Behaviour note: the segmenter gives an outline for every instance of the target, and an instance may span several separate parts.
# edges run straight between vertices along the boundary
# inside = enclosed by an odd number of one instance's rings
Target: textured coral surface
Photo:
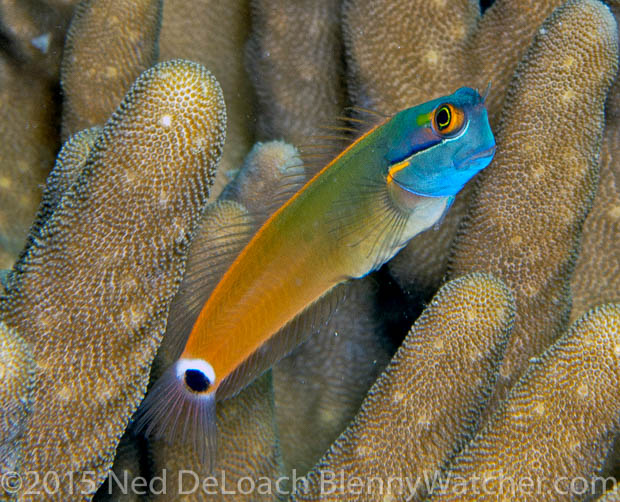
[[[138,1],[114,0],[105,2],[93,1],[81,2],[75,12],[67,34],[61,71],[61,80],[64,94],[62,134],[64,138],[86,128],[103,124],[119,104],[132,83],[141,73],[157,61],[159,32],[163,6],[162,0],[150,0]],[[100,46],[105,46],[106,50],[102,51]]]
[[[212,76],[195,63],[173,62],[150,69],[134,84],[117,111],[104,128],[76,182],[72,184],[30,248],[1,307],[4,320],[31,344],[36,366],[36,383],[32,408],[25,433],[23,467],[25,471],[76,473],[75,478],[63,477],[58,495],[92,491],[92,483],[104,479],[117,443],[144,392],[151,363],[160,340],[169,301],[178,287],[188,243],[208,192],[222,144],[225,115],[220,87]]]
[[[619,106],[617,0],[390,0],[200,1],[0,0],[0,268],[16,267],[2,276],[0,347],[0,500],[88,500],[109,472],[137,483],[124,492],[108,478],[95,500],[282,500],[296,487],[301,500],[421,500],[431,491],[430,500],[590,500],[604,490],[576,492],[570,480],[619,473],[618,451],[618,305],[595,306],[620,300]],[[355,136],[385,115],[469,85],[482,91],[492,82],[486,102],[498,149],[493,163],[460,194],[441,226],[416,237],[388,266],[356,283],[338,308],[307,342],[235,397],[218,405],[218,463],[213,484],[199,484],[210,475],[187,444],[168,444],[139,435],[130,420],[148,386],[178,354],[195,313],[225,269],[259,225],[333,153],[333,144]],[[540,480],[546,488],[561,476],[567,483],[534,498],[526,486],[511,492],[514,483]],[[192,63],[171,62],[147,71],[123,98],[140,72],[156,62],[180,57],[204,64],[211,74]],[[60,476],[57,488],[34,485],[28,472]],[[321,476],[332,471],[344,485],[338,494],[320,484]],[[5,484],[7,471],[16,471],[34,495]],[[490,477],[494,496],[479,495],[473,480]],[[444,485],[409,487],[419,476]],[[498,488],[498,471],[514,481]],[[62,138],[74,132],[55,161]],[[157,479],[168,472],[162,491]]]
[[[496,134],[498,149],[494,164],[479,177],[474,203],[455,247],[451,268],[456,274],[472,271],[486,271],[501,277],[514,291],[517,304],[517,317],[499,382],[498,397],[502,398],[520,373],[530,357],[540,352],[566,329],[570,307],[569,284],[583,222],[594,196],[599,159],[605,97],[617,69],[617,28],[609,10],[595,2],[570,2],[555,11],[541,29],[517,70],[519,77],[509,89]]]
[[[489,276],[474,274],[448,283],[440,291],[417,321],[387,368],[371,389],[359,413],[352,424],[332,446],[320,463],[309,475],[309,488],[298,495],[297,500],[340,500],[346,491],[345,486],[338,486],[328,497],[321,492],[321,480],[344,471],[349,477],[390,479],[410,477],[414,479],[439,469],[445,462],[472,434],[492,388],[512,326],[514,307],[510,292],[501,282]],[[383,500],[385,493],[378,490],[366,494],[366,500]]]
[[[521,380],[512,388],[508,397],[483,430],[452,463],[449,474],[462,480],[466,489],[452,488],[429,500],[462,500],[465,493],[468,500],[496,500],[499,493],[514,496],[513,500],[565,500],[570,493],[571,479],[586,479],[600,469],[618,428],[620,417],[620,305],[615,304],[594,309],[574,324],[568,333],[532,362]],[[536,480],[536,486],[519,490],[518,479]],[[480,489],[483,483],[487,493]],[[503,480],[509,481],[502,486]]]

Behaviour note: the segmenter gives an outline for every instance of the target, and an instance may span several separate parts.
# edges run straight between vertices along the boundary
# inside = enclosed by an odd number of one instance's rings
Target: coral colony
[[[617,0],[497,0],[483,12],[476,0],[235,0],[230,2],[170,0],[44,0],[29,2],[0,0],[0,136],[0,266],[4,291],[0,299],[0,500],[21,500],[298,500],[620,500],[612,480],[620,475],[615,443],[620,417],[620,162]],[[191,445],[175,439],[172,443],[142,435],[132,420],[150,386],[180,354],[178,344],[166,333],[168,320],[180,319],[210,294],[208,288],[195,295],[195,281],[216,282],[257,227],[283,202],[273,194],[293,193],[348,140],[400,110],[444,96],[465,85],[482,91],[492,82],[485,102],[497,147],[494,161],[460,193],[440,226],[418,235],[382,269],[356,282],[316,334],[234,397],[217,404],[217,465],[210,470]]]

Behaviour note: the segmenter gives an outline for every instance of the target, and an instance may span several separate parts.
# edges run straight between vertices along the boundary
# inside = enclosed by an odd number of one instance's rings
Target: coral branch
[[[442,491],[428,501],[488,501],[502,499],[526,501],[558,501],[573,500],[584,493],[571,492],[572,486],[581,491],[583,485],[572,485],[572,480],[584,480],[590,495],[590,482],[600,470],[620,424],[620,305],[608,305],[589,312],[539,358],[535,359],[486,427],[454,462],[446,475],[447,483]]]
[[[66,39],[61,74],[64,98],[63,111],[63,137],[65,138],[83,129],[103,124],[119,104],[130,86],[139,75],[157,61],[159,33],[164,0],[108,0],[104,2],[93,0],[83,0],[76,9]]]
[[[553,13],[540,30],[517,73],[505,102],[500,128],[497,132],[497,154],[488,171],[480,176],[475,202],[456,246],[451,268],[455,274],[476,271],[494,273],[514,289],[517,308],[515,327],[502,368],[497,395],[500,400],[525,368],[528,358],[539,353],[556,339],[566,328],[570,307],[569,284],[583,222],[593,198],[596,187],[605,97],[616,71],[618,57],[616,24],[609,10],[597,1],[568,1]]]
[[[97,140],[85,168],[64,197],[25,258],[9,296],[0,305],[6,324],[16,329],[32,347],[37,367],[33,408],[25,432],[23,471],[73,473],[59,479],[59,498],[85,499],[108,472],[117,443],[146,388],[150,366],[162,335],[169,303],[179,284],[189,241],[205,202],[224,138],[225,112],[221,91],[215,79],[203,68],[190,62],[177,61],[157,66],[143,74],[133,86]]]
[[[352,497],[349,482],[354,477],[362,480],[381,479],[381,484],[364,486],[363,500],[383,500],[391,489],[384,490],[390,479],[421,479],[426,475],[430,478],[473,434],[481,411],[490,394],[513,320],[514,306],[510,292],[501,282],[487,275],[475,274],[450,282],[442,288],[423,315],[419,318],[386,370],[371,389],[356,419],[334,444],[308,477],[308,484],[298,484],[299,493],[295,500],[340,500]],[[394,496],[421,496],[425,486],[417,486],[414,492],[402,484],[392,487]],[[326,493],[320,478],[324,478],[344,474],[345,486],[330,484],[331,493]]]

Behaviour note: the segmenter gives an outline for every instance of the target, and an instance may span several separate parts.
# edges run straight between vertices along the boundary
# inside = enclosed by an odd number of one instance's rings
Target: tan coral
[[[162,28],[160,36],[160,60],[164,61],[173,58],[184,58],[201,63],[213,73],[222,87],[227,107],[227,139],[220,163],[211,199],[217,196],[226,183],[230,181],[229,172],[238,169],[252,145],[255,129],[254,94],[250,80],[244,65],[244,47],[248,39],[250,28],[250,0],[193,0],[189,2],[185,0],[165,0]]]
[[[490,272],[501,278],[514,290],[517,307],[515,327],[502,368],[497,395],[500,400],[526,366],[528,358],[539,353],[556,339],[566,328],[570,307],[569,284],[583,222],[595,192],[603,118],[603,106],[607,91],[615,74],[618,60],[616,24],[608,9],[596,0],[570,1],[555,11],[542,27],[518,70],[505,102],[500,127],[496,134],[497,151],[493,164],[481,174],[474,204],[456,246],[452,266],[454,275],[474,271]]]
[[[183,494],[183,500],[200,502],[206,499],[211,501],[276,501],[278,495],[272,482],[266,482],[271,488],[266,494],[257,488],[251,491],[252,482],[256,488],[261,480],[276,480],[280,475],[279,451],[277,445],[271,377],[269,373],[260,377],[235,397],[218,403],[217,415],[218,429],[218,454],[216,471],[209,472],[190,446],[153,441],[151,445],[151,457],[154,476],[161,476],[162,471],[166,473],[168,482],[165,492],[151,498],[157,501],[178,500]],[[205,483],[212,475],[215,480]]]
[[[159,31],[164,0],[108,0],[104,2],[93,0],[84,0],[76,8],[66,39],[62,63],[61,78],[64,98],[62,131],[64,139],[83,129],[103,124],[120,103],[130,86],[139,75],[157,61]]]
[[[253,16],[252,34],[247,46],[248,69],[256,89],[258,101],[257,130],[258,139],[283,139],[297,146],[310,144],[310,136],[318,134],[320,126],[331,124],[337,115],[341,115],[344,104],[344,92],[340,27],[340,0],[303,0],[295,2],[285,1],[256,0],[253,4]]]
[[[479,17],[479,2],[470,0],[446,1],[411,0],[403,2],[393,2],[389,0],[366,2],[359,0],[344,0],[343,21],[348,60],[349,90],[356,104],[390,114],[439,96],[452,93],[458,87],[465,85],[475,86],[475,82],[465,82],[462,75],[458,75],[459,63],[465,56],[465,42],[471,36]],[[425,20],[419,23],[411,18],[414,11],[416,20]]]
[[[593,310],[578,322],[539,358],[535,359],[486,427],[454,462],[446,474],[447,485],[428,501],[461,501],[464,497],[471,501],[511,500],[528,501],[570,501],[602,487],[596,477],[603,464],[614,437],[620,429],[620,305],[608,305]]]
[[[260,224],[276,209],[295,193],[306,181],[306,177],[304,167],[298,151],[294,146],[282,141],[257,142],[247,156],[233,181],[226,186],[220,197],[225,200],[232,200],[240,203],[257,219],[256,223]]]
[[[168,305],[179,284],[188,244],[202,210],[223,143],[225,114],[221,90],[213,77],[201,66],[181,60],[153,67],[137,80],[105,128],[79,177],[43,229],[41,239],[27,254],[10,295],[0,304],[6,325],[16,328],[33,349],[37,368],[33,409],[25,432],[23,471],[73,473],[72,477],[61,477],[58,490],[46,499],[87,499],[94,486],[102,481],[111,465],[116,446],[146,388],[149,369],[164,328]],[[34,499],[24,494],[23,500]]]
[[[143,495],[148,492],[146,482],[148,473],[143,472],[143,441],[139,441],[130,433],[125,433],[121,439],[116,450],[114,461],[107,478],[99,488],[92,501],[99,502],[139,502],[144,500]],[[155,481],[149,479],[154,492],[161,487]]]
[[[570,320],[575,320],[593,306],[602,303],[620,301],[620,124],[620,81],[617,77],[607,98],[605,110],[605,129],[601,154],[600,177],[596,196],[591,210],[584,224],[581,248],[571,283],[573,302]],[[617,21],[620,14],[620,1],[609,1]]]
[[[276,365],[273,370],[278,429],[285,472],[289,475],[294,469],[299,476],[309,471],[355,416],[368,390],[389,361],[394,351],[382,322],[382,311],[379,306],[379,289],[374,278],[368,277],[351,284],[347,289],[345,297],[325,325],[305,343]]]
[[[415,324],[388,367],[371,389],[356,419],[334,444],[308,477],[308,485],[298,484],[299,493],[294,500],[337,500],[350,499],[355,495],[364,500],[385,500],[386,496],[421,496],[423,491],[412,492],[406,484],[391,484],[390,478],[415,480],[424,476],[432,476],[473,434],[483,406],[490,394],[513,320],[514,307],[510,291],[499,281],[484,274],[474,274],[456,280],[444,286]],[[363,487],[351,488],[356,479],[361,479]],[[333,475],[338,479],[321,483]],[[340,480],[341,474],[344,478],[344,486]]]
[[[20,468],[22,452],[22,438],[28,414],[31,410],[32,394],[35,382],[35,368],[30,346],[15,332],[0,321],[0,401],[2,405],[0,412],[0,477],[3,481],[0,486],[0,500],[11,499],[11,493],[6,492],[7,487],[11,492],[10,473],[15,472]],[[15,476],[13,488],[18,486],[19,480]]]
[[[10,268],[25,244],[28,229],[36,213],[41,197],[41,187],[54,162],[54,156],[58,146],[54,125],[55,108],[51,89],[46,81],[23,69],[19,68],[0,54],[0,136],[3,142],[0,158],[0,269]]]
[[[37,213],[30,229],[26,246],[21,252],[21,258],[25,256],[30,246],[39,236],[40,230],[56,209],[63,195],[77,179],[84,166],[95,141],[103,131],[99,126],[78,132],[69,138],[65,143],[58,154],[54,167],[47,178],[40,205]]]
[[[600,497],[595,500],[598,502],[620,502],[620,486],[616,485],[613,489],[611,489],[606,492]]]

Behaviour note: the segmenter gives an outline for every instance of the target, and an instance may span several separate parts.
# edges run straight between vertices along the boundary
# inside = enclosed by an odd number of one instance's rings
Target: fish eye
[[[447,103],[437,107],[433,113],[433,126],[437,133],[442,136],[453,136],[461,130],[465,122],[465,118],[463,110],[454,106],[454,105]]]

